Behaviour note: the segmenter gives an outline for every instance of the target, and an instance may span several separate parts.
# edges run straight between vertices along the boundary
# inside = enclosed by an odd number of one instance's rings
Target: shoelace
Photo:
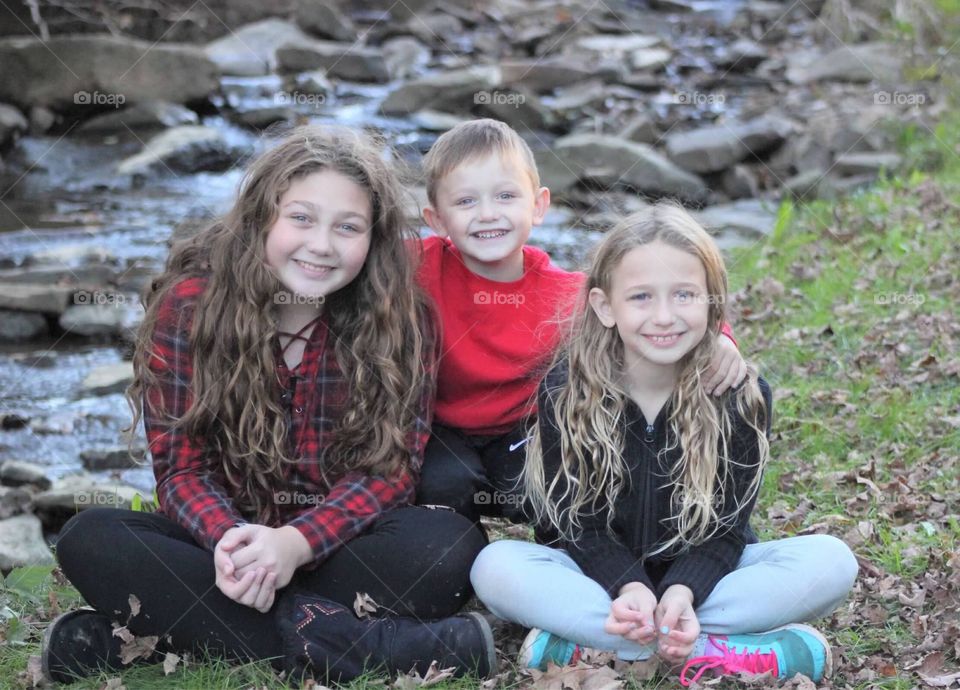
[[[724,652],[722,656],[703,656],[690,659],[683,668],[680,674],[680,682],[683,687],[687,687],[701,678],[706,671],[719,668],[722,673],[730,673],[745,672],[753,674],[761,674],[771,670],[776,677],[778,669],[778,663],[775,652],[764,653],[760,652],[747,652],[737,653],[735,648],[729,648],[716,638],[710,637],[709,641]],[[692,679],[686,680],[686,673],[701,664]]]

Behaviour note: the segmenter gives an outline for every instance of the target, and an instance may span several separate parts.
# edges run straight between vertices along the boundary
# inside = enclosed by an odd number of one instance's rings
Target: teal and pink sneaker
[[[538,628],[532,628],[522,643],[518,658],[518,662],[521,668],[534,668],[546,672],[548,663],[552,662],[558,666],[575,666],[580,659],[582,650],[580,646],[570,641]]]
[[[712,670],[718,675],[744,673],[759,674],[770,671],[776,679],[787,680],[799,672],[817,683],[832,671],[832,658],[829,644],[822,634],[810,626],[802,624],[792,624],[764,633],[721,636],[717,635],[707,635],[705,641],[684,666],[680,675],[680,684],[685,687],[700,679],[705,672]],[[688,680],[687,673],[695,670],[695,674]]]

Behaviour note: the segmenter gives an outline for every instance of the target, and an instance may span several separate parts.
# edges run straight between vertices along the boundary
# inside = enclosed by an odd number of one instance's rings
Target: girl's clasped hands
[[[221,538],[214,551],[214,562],[216,573],[216,586],[230,599],[264,613],[270,610],[274,602],[276,591],[289,584],[297,568],[311,560],[312,554],[307,540],[296,528],[289,525],[275,528],[254,524],[245,524],[230,529]]]
[[[625,585],[620,589],[618,598],[613,601],[604,629],[609,634],[620,635],[627,639],[643,645],[651,645],[658,640],[657,651],[662,658],[673,664],[679,664],[687,659],[700,632],[700,625],[693,607],[693,593],[687,586],[675,585],[668,588],[658,602],[653,592],[643,583],[633,582]]]

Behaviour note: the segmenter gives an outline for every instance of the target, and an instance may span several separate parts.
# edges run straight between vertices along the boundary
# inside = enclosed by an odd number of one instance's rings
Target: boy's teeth
[[[504,231],[482,231],[475,233],[475,236],[480,239],[490,239],[503,236],[507,233]]]

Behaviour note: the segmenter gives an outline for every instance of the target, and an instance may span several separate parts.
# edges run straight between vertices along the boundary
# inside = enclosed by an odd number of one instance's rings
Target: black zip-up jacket
[[[665,405],[654,422],[648,423],[637,405],[629,399],[625,411],[626,423],[624,456],[629,472],[629,480],[617,498],[611,534],[607,527],[606,505],[598,505],[593,513],[580,513],[581,531],[574,542],[558,538],[555,531],[543,525],[537,529],[538,541],[566,550],[587,576],[599,582],[614,599],[624,584],[635,581],[645,584],[659,599],[667,588],[675,584],[686,585],[693,591],[695,608],[703,602],[722,578],[735,569],[745,545],[758,541],[748,523],[756,498],[751,498],[731,526],[698,545],[644,557],[676,533],[671,508],[671,471],[680,457],[679,447],[658,456],[658,451],[668,446],[670,404]],[[758,468],[759,451],[755,433],[736,412],[736,390],[722,396],[732,413],[733,435],[731,447],[734,464],[730,465],[725,501],[720,516],[731,515],[744,496]],[[560,468],[560,440],[551,393],[566,382],[567,362],[561,362],[547,374],[538,391],[538,421],[544,455],[545,478],[548,485]],[[769,437],[772,402],[771,389],[761,377],[759,385],[768,410],[766,428]]]

